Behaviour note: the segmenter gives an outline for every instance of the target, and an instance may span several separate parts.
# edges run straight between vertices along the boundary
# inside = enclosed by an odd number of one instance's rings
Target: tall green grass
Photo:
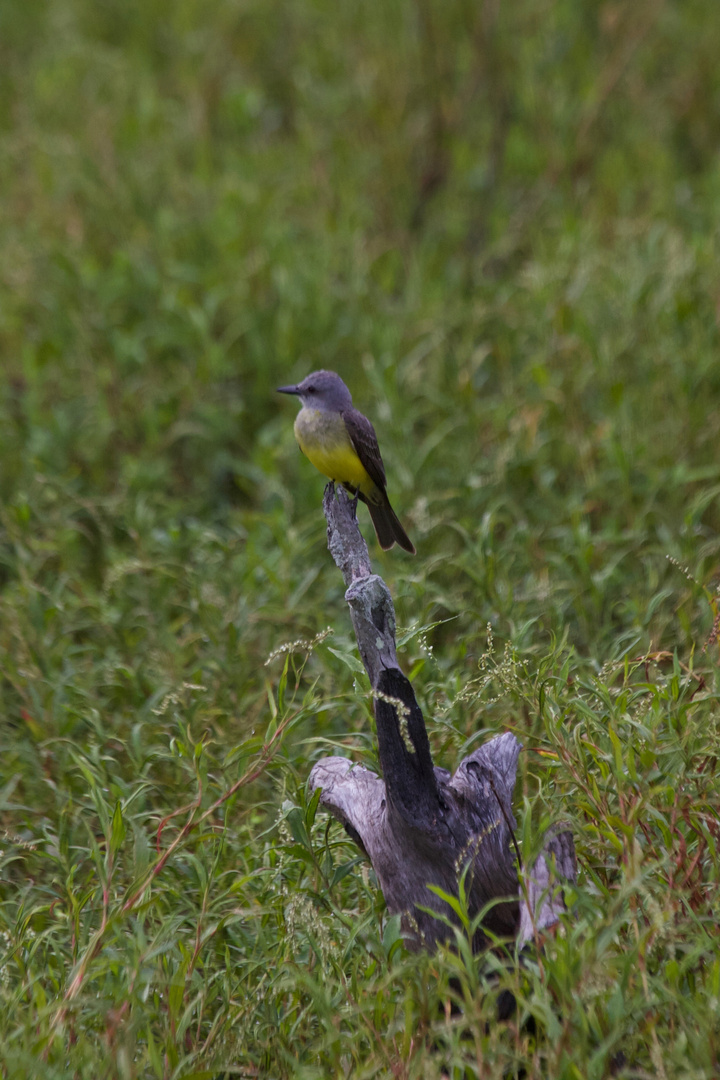
[[[0,16],[0,1071],[9,1078],[394,1077],[715,1077],[718,1073],[718,621],[720,380],[717,264],[720,191],[719,25],[712,1],[483,5],[425,0],[372,6],[267,0],[159,3],[7,2]],[[549,824],[570,821],[580,871],[563,927],[519,965],[501,954],[463,963],[463,951],[409,957],[367,866],[305,788],[312,762],[330,752],[376,765],[371,698],[355,652],[341,582],[326,552],[320,478],[296,450],[290,406],[273,389],[323,365],[339,371],[377,427],[393,501],[419,551],[415,559],[370,548],[398,606],[403,661],[423,705],[436,761],[451,768],[479,741],[508,728],[524,742],[516,805],[523,858],[531,861]],[[509,1023],[496,1022],[497,994],[512,990],[519,1008]]]

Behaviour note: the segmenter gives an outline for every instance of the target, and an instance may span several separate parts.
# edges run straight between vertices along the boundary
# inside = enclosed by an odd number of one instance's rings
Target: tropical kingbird
[[[374,427],[366,417],[353,407],[350,392],[340,377],[334,372],[322,370],[309,374],[300,384],[278,388],[279,392],[299,396],[302,407],[295,420],[294,431],[299,447],[317,469],[331,480],[339,483],[367,505],[381,548],[390,549],[395,542],[414,555],[415,549],[390,504],[386,491],[386,477]]]

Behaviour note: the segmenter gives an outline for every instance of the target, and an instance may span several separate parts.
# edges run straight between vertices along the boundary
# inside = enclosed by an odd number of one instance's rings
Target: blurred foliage
[[[37,0],[0,5],[0,949],[0,1068],[4,1077],[441,1076],[597,1078],[609,1075],[709,1078],[718,1075],[717,797],[720,412],[718,229],[720,214],[720,25],[713,0],[483,0],[390,0],[381,6],[306,0]],[[375,764],[371,702],[356,663],[341,583],[325,549],[320,478],[295,449],[291,407],[273,389],[323,365],[338,370],[378,429],[393,501],[419,550],[416,560],[371,548],[405,625],[403,660],[423,701],[435,755],[450,768],[478,741],[508,727],[525,743],[517,809],[524,852],[533,853],[550,821],[571,820],[581,875],[565,930],[519,968],[494,955],[464,969],[457,956],[408,957],[367,868],[304,792],[311,762],[334,748]],[[497,989],[513,990],[520,1008],[508,1025],[494,1022]]]

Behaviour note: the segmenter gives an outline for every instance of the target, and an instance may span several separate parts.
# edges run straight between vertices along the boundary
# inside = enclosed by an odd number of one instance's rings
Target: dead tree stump
[[[383,579],[372,573],[368,551],[357,524],[354,505],[342,489],[326,488],[323,506],[328,525],[328,547],[346,582],[346,595],[361,657],[373,690],[382,778],[343,757],[322,758],[311,771],[310,790],[321,789],[321,804],[341,822],[350,836],[370,859],[390,912],[401,913],[409,947],[432,949],[452,934],[446,922],[459,923],[454,911],[427,885],[434,885],[455,897],[462,873],[471,918],[491,903],[472,942],[476,952],[488,944],[488,933],[524,943],[557,921],[564,905],[557,881],[575,879],[574,845],[570,832],[551,833],[534,867],[519,880],[514,846],[512,800],[521,745],[510,731],[497,736],[463,760],[453,774],[433,765],[425,724],[410,683],[398,665],[395,644],[395,615],[391,595]]]

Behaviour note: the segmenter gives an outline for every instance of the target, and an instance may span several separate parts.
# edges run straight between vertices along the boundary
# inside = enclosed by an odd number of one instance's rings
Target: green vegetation
[[[18,1078],[416,1077],[598,1079],[610,1075],[708,1080],[720,1073],[718,564],[720,559],[720,250],[720,29],[715,0],[393,1],[375,5],[315,0],[4,0],[0,15],[0,1076]],[[377,425],[393,502],[419,550],[415,559],[370,548],[407,630],[401,658],[424,706],[436,761],[452,768],[471,745],[508,728],[524,742],[516,810],[524,858],[533,856],[550,821],[571,821],[581,870],[566,927],[520,969],[490,958],[464,964],[457,954],[409,957],[358,852],[304,790],[313,760],[334,751],[374,764],[371,700],[358,666],[340,579],[325,549],[321,480],[293,445],[291,405],[273,390],[321,365],[338,370]],[[515,992],[519,1014],[506,1025],[494,1021],[498,987]]]

